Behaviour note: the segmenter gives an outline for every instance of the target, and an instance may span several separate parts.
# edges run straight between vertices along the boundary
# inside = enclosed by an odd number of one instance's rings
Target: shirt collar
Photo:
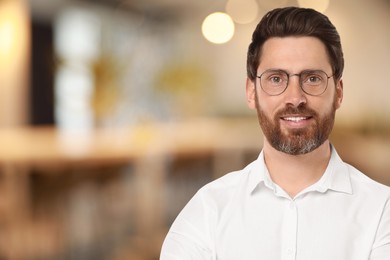
[[[342,161],[334,147],[331,144],[331,157],[327,167],[321,179],[303,191],[303,192],[316,191],[324,193],[328,190],[332,190],[338,192],[343,192],[348,194],[352,194],[352,187],[348,169],[347,165]],[[267,187],[273,190],[277,189],[276,188],[276,184],[272,180],[270,176],[267,168],[265,164],[264,155],[262,150],[257,159],[251,165],[249,172],[249,183],[248,190],[251,194],[260,186]]]
[[[325,192],[328,190],[332,190],[338,192],[343,192],[348,194],[352,194],[352,187],[349,172],[348,166],[342,160],[333,146],[331,146],[331,157],[327,168],[324,174],[320,180],[314,185],[319,192]]]
[[[249,171],[249,184],[248,188],[250,193],[254,192],[255,189],[262,184],[274,190],[275,190],[275,185],[276,185],[272,180],[270,176],[267,168],[265,164],[264,155],[263,151],[262,150],[257,159],[258,160],[255,160],[251,166],[252,166]]]

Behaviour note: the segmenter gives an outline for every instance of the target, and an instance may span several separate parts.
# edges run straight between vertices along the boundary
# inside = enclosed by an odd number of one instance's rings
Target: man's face
[[[327,140],[333,127],[335,112],[340,106],[343,94],[342,81],[338,81],[336,85],[332,76],[329,80],[327,90],[319,96],[311,96],[307,94],[300,88],[299,77],[290,77],[287,89],[281,94],[277,96],[270,96],[261,89],[259,78],[254,82],[247,80],[247,97],[249,107],[257,110],[259,121],[267,142],[274,148],[279,151],[294,155],[304,154],[313,151]],[[285,37],[283,38],[271,38],[264,43],[257,75],[261,75],[265,71],[271,69],[280,69],[292,74],[299,73],[304,70],[322,70],[329,75],[333,74],[325,46],[321,41],[313,37]]]

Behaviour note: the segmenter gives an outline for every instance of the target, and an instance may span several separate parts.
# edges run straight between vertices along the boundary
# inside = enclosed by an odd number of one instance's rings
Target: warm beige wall
[[[343,45],[345,56],[344,87],[345,97],[343,106],[339,113],[339,123],[350,124],[358,123],[360,125],[383,125],[390,126],[390,104],[389,100],[390,92],[390,19],[390,2],[386,0],[375,0],[371,1],[357,0],[347,0],[345,1],[337,1],[329,10],[328,14],[338,28],[342,38]]]
[[[4,0],[0,2],[0,125],[5,127],[21,125],[27,123],[27,96],[29,77],[29,54],[30,50],[29,29],[29,17],[28,13],[27,0]]]

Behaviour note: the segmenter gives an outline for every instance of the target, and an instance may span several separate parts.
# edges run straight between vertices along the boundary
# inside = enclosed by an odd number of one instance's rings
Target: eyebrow
[[[308,69],[304,69],[298,72],[292,72],[289,70],[284,69],[280,68],[270,68],[263,70],[262,73],[266,71],[271,71],[269,70],[277,71],[281,71],[285,72],[290,75],[295,74],[299,74],[305,71],[322,71],[328,74],[325,69],[317,68],[313,69],[309,68]]]

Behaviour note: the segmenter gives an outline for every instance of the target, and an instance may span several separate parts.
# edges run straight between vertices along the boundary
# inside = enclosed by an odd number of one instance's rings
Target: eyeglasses
[[[314,96],[318,96],[324,93],[327,88],[328,84],[328,79],[332,77],[327,75],[324,71],[318,70],[305,70],[298,74],[288,74],[285,70],[271,69],[263,72],[260,76],[255,76],[260,79],[260,84],[263,91],[272,96],[276,96],[281,94],[287,89],[289,82],[289,78],[293,76],[298,76],[301,89],[307,94]]]

